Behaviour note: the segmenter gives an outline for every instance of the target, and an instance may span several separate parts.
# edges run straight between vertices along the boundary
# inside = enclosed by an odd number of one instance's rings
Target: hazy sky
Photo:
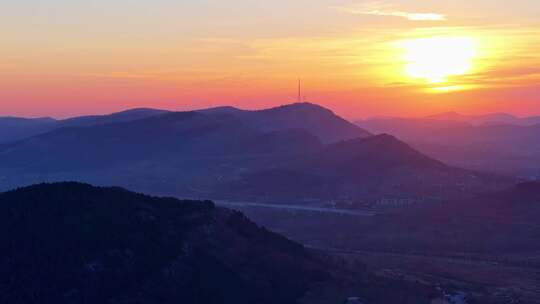
[[[377,115],[421,115],[450,110],[471,113],[505,111],[521,115],[540,114],[540,0],[491,1],[483,0],[424,1],[420,0],[370,1],[277,0],[271,1],[239,0],[155,1],[3,0],[0,7],[0,115],[51,116],[60,117],[85,113],[101,113],[139,106],[168,108],[181,110],[228,104],[246,108],[258,108],[291,102],[296,100],[296,78],[301,77],[304,83],[306,99],[330,107],[349,118]]]

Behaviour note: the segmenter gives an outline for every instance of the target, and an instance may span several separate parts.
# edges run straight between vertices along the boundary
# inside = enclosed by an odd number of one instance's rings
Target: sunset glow
[[[540,303],[540,0],[111,0],[0,0],[0,295],[0,303],[146,304],[161,303],[210,304],[338,303],[351,304],[467,304]]]
[[[100,0],[91,2],[59,0],[46,5],[40,1],[8,2],[0,12],[0,24],[5,30],[0,39],[0,115],[49,116],[65,117],[85,113],[105,113],[133,107],[154,107],[181,110],[223,105],[255,109],[296,101],[296,78],[303,78],[306,97],[309,101],[324,105],[351,119],[376,115],[426,115],[442,111],[457,111],[469,113],[506,112],[524,116],[540,113],[540,41],[539,2],[519,0],[506,3],[476,2],[457,0],[450,3],[439,1],[293,1],[278,0],[270,3],[246,0],[224,1],[171,1],[143,2],[132,0],[121,0],[112,4]]]

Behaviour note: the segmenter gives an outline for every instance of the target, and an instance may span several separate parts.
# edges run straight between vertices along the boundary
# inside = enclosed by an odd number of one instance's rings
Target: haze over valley
[[[537,246],[540,185],[519,175],[505,174],[480,166],[458,166],[467,163],[476,164],[477,158],[465,158],[465,162],[437,160],[432,150],[421,152],[424,145],[413,140],[417,138],[459,147],[476,140],[483,149],[519,143],[535,158],[535,137],[521,131],[519,138],[500,129],[536,128],[527,124],[511,126],[507,122],[440,118],[412,119],[376,119],[351,123],[323,107],[309,103],[296,103],[263,110],[247,111],[228,106],[185,112],[175,112],[151,109],[134,109],[108,115],[86,116],[60,120],[48,119],[0,118],[5,127],[0,147],[1,189],[6,190],[36,183],[73,180],[100,185],[117,185],[133,191],[188,199],[215,200],[221,213],[224,208],[240,210],[259,223],[304,245],[314,263],[320,274],[288,300],[316,301],[308,290],[321,283],[323,287],[315,299],[345,298],[354,290],[375,303],[384,303],[388,297],[381,295],[376,282],[392,281],[407,299],[399,303],[419,303],[449,294],[466,294],[471,303],[503,303],[508,298],[536,301],[540,292],[533,287],[539,280]],[[87,185],[54,184],[20,189],[24,191],[95,191]],[[350,281],[348,288],[339,287],[346,279],[348,270],[362,276],[373,275],[375,281],[360,279]],[[239,297],[244,301],[255,296],[228,289],[226,296]],[[360,263],[366,266],[339,266],[337,272],[328,272],[332,263]],[[489,153],[490,160],[504,163],[507,159],[495,153]],[[49,289],[34,281],[36,293]],[[422,268],[411,268],[413,263],[424,263]],[[482,270],[467,265],[481,263]],[[510,281],[498,278],[512,276]]]
[[[487,1],[367,0],[252,0],[142,1],[141,0],[2,1],[0,5],[0,206],[0,304],[500,304],[540,304],[540,0]]]

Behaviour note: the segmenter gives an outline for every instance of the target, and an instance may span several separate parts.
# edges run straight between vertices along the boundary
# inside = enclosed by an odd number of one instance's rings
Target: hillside
[[[511,114],[505,113],[493,113],[481,115],[466,115],[454,112],[447,112],[433,115],[426,117],[427,119],[440,120],[462,122],[477,126],[486,125],[493,125],[508,124],[526,126],[532,125],[540,123],[540,116],[518,117]]]
[[[266,208],[246,205],[239,208],[255,221],[309,247],[325,249],[329,252],[360,258],[371,269],[378,269],[382,274],[417,282],[429,282],[438,288],[460,291],[467,295],[467,303],[498,304],[519,303],[540,303],[540,248],[538,219],[540,215],[540,182],[518,184],[505,189],[482,194],[465,199],[459,199],[440,204],[423,204],[406,208],[391,208],[375,216],[368,216],[327,212],[305,212],[276,208]]]
[[[250,127],[257,129],[262,132],[282,131],[292,129],[302,129],[314,135],[324,142],[332,142],[347,139],[370,136],[368,132],[334,114],[330,110],[314,104],[306,103],[297,103],[256,111],[243,110],[232,107],[222,107],[199,110],[195,112],[211,115],[227,115],[234,116]],[[48,118],[32,119],[13,117],[0,117],[0,144],[20,140],[63,128],[96,126],[129,122],[173,113],[169,111],[147,108],[137,108],[104,115],[93,115],[81,116],[58,120]]]
[[[371,134],[335,114],[330,110],[315,104],[309,103],[294,103],[273,108],[255,111],[242,110],[231,107],[224,107],[202,110],[203,113],[214,113],[229,114],[238,117],[248,124],[264,132],[275,131],[290,129],[303,129],[316,136],[324,143],[332,143],[337,141],[370,136]]]
[[[540,146],[538,140],[540,136],[540,124],[525,125],[519,122],[512,124],[493,123],[477,125],[471,122],[433,119],[407,119],[395,118],[393,119],[375,119],[356,122],[358,125],[369,130],[374,133],[386,133],[391,134],[409,143],[416,149],[429,156],[451,165],[469,169],[513,176],[530,179],[540,178],[540,154]]]
[[[224,189],[232,189],[237,193],[242,193],[247,196],[265,196],[285,198],[349,199],[355,201],[368,201],[373,202],[384,197],[420,200],[427,196],[444,198],[473,192],[486,188],[497,187],[497,180],[466,171],[449,167],[418,152],[406,144],[389,135],[379,135],[363,139],[349,140],[326,146],[312,153],[290,158],[269,168],[248,172],[237,180],[225,185]]]
[[[126,122],[147,118],[164,114],[169,113],[169,111],[157,109],[145,108],[136,108],[127,110],[106,115],[97,115],[83,116],[65,119],[61,121],[58,127],[88,126],[95,125],[99,125],[115,123]]]
[[[18,140],[24,138],[25,138],[52,130],[56,126],[57,121],[51,118],[34,118],[4,117],[0,117],[0,143]]]
[[[57,120],[50,118],[41,118],[33,119],[14,117],[0,117],[0,144],[10,142],[16,141],[43,134],[58,129],[68,127],[75,127],[101,125],[114,123],[127,122],[159,115],[167,113],[167,111],[155,109],[142,108],[138,108],[105,115],[95,115],[83,116]]]
[[[391,134],[405,141],[418,141],[433,136],[433,133],[439,130],[456,129],[470,127],[471,125],[466,122],[434,119],[396,118],[380,118],[378,119],[361,120],[354,122],[359,126],[375,134],[383,134],[381,133]]]
[[[222,108],[197,112],[172,112],[124,122],[62,128],[19,141],[0,145],[0,190],[46,181],[76,180],[99,185],[119,185],[130,189],[147,193],[220,199],[262,199],[272,201],[293,198],[326,200],[331,199],[377,200],[387,196],[416,200],[428,197],[446,198],[450,194],[480,191],[490,188],[497,182],[473,173],[448,167],[423,155],[394,137],[384,135],[352,138],[332,143],[322,141],[322,130],[339,138],[355,135],[338,130],[358,131],[362,129],[336,128],[333,123],[323,119],[315,128],[315,121],[322,115],[335,122],[346,122],[327,110],[311,104],[296,104],[274,109],[236,114],[235,108]],[[288,113],[302,113],[316,117],[311,121]]]
[[[14,169],[20,172],[74,171],[107,168],[124,165],[129,163],[159,159],[165,161],[171,158],[193,155],[220,154],[237,148],[237,140],[247,140],[256,134],[235,118],[228,116],[210,116],[192,112],[178,112],[129,122],[81,127],[62,128],[48,133],[14,143],[0,145],[0,154],[2,158],[0,166]]]
[[[170,198],[157,198],[134,193],[118,188],[99,188],[77,183],[58,183],[37,185],[0,194],[0,238],[5,241],[0,243],[0,269],[2,276],[0,287],[0,303],[130,303],[296,303],[305,293],[309,285],[328,276],[322,265],[300,245],[255,225],[240,213],[217,208],[209,201],[182,201]]]

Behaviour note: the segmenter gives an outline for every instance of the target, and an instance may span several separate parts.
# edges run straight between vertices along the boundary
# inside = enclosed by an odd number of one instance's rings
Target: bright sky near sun
[[[183,110],[228,104],[246,108],[259,108],[296,101],[296,78],[302,77],[307,100],[330,107],[349,118],[383,115],[417,116],[452,110],[468,113],[504,111],[522,115],[540,114],[540,0],[497,1],[479,0],[428,1],[424,0],[392,0],[388,1],[310,0],[201,0],[193,1],[161,0],[147,1],[137,0],[93,1],[71,0],[4,0],[0,6],[0,115],[51,116],[61,117],[86,113],[101,113],[142,106]]]

